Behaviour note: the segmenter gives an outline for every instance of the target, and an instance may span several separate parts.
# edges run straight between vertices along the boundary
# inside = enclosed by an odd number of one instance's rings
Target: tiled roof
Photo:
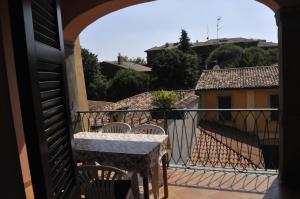
[[[132,69],[139,72],[150,72],[152,69],[149,67],[143,66],[145,65],[140,65],[135,63],[129,62],[123,62],[122,64],[118,64],[118,62],[112,61],[105,61],[102,63],[106,63],[118,66],[119,67],[127,69]]]
[[[260,66],[258,67],[236,68],[227,69],[211,70],[204,70],[201,75],[196,87],[196,90],[210,90],[233,89],[254,88],[258,88],[279,87],[279,70],[277,66]]]
[[[99,126],[106,120],[107,122],[116,121],[114,122],[120,121],[129,123],[132,127],[140,125],[142,123],[152,123],[158,125],[164,121],[160,119],[153,119],[149,111],[143,112],[144,111],[136,112],[130,112],[130,110],[136,110],[151,109],[153,108],[152,104],[152,100],[153,92],[145,92],[140,94],[139,94],[132,97],[121,100],[115,103],[112,103],[105,106],[93,107],[94,109],[89,111],[103,111],[103,113],[91,113],[90,119],[91,118],[90,122],[92,125]],[[194,91],[179,91],[178,94],[178,99],[176,103],[176,108],[189,108],[187,106],[196,101],[199,97],[195,95]],[[113,111],[116,110],[129,110],[129,112],[115,113],[110,114],[104,111]],[[95,120],[96,117],[99,120]]]
[[[124,99],[117,102],[108,104],[109,105],[102,106],[103,102],[99,107],[93,107],[94,110],[117,110],[124,109],[131,110],[138,109],[136,110],[147,109],[151,109],[153,108],[152,104],[152,100],[153,92],[145,92],[140,94]],[[184,108],[190,104],[191,103],[198,99],[198,96],[194,94],[194,91],[180,91],[179,93],[178,91],[178,96],[176,104],[177,108]]]
[[[96,101],[88,100],[88,104],[90,112],[91,111],[95,111],[103,108],[104,107],[109,105],[113,103],[113,102],[100,101]]]
[[[258,137],[254,135],[249,135],[242,131],[237,130],[237,129],[221,125],[216,125],[215,123],[203,122],[199,126],[196,141],[192,153],[192,157],[190,163],[198,166],[221,167],[232,167],[232,165],[238,168],[265,168],[264,161],[262,157],[262,152],[259,146],[258,141]]]
[[[206,46],[211,46],[223,44],[229,44],[246,43],[257,42],[259,47],[264,47],[277,46],[278,44],[270,42],[265,41],[267,40],[256,39],[238,38],[222,38],[218,39],[213,39],[203,42],[198,42],[192,43],[192,48],[194,48]],[[154,47],[147,50],[144,52],[157,51],[165,49],[173,49],[178,47],[178,43],[168,43],[166,44],[158,47]]]

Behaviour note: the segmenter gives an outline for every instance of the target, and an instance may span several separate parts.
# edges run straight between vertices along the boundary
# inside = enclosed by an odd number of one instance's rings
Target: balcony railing
[[[268,170],[277,171],[278,167],[279,129],[278,109],[177,109],[168,111],[154,110],[106,110],[87,112],[78,112],[74,126],[76,132],[83,131],[96,132],[100,130],[104,124],[112,122],[123,122],[127,123],[133,127],[143,124],[149,123],[158,125],[164,128],[170,139],[172,149],[169,155],[169,166],[188,168],[197,168],[230,169],[244,171],[258,170],[261,171]]]

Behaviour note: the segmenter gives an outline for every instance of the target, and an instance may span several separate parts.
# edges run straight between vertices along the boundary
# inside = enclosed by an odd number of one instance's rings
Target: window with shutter
[[[35,198],[72,198],[76,190],[76,173],[72,150],[72,138],[69,127],[69,123],[68,98],[66,80],[66,73],[64,61],[64,53],[63,36],[61,24],[60,7],[59,0],[23,0],[19,1],[12,1],[11,6],[11,10],[22,9],[23,16],[13,18],[13,24],[14,32],[18,32],[14,36],[15,53],[21,103],[22,114],[26,135],[26,143],[28,147],[28,155],[29,159]],[[24,36],[20,35],[23,30]],[[21,23],[24,23],[22,28]]]

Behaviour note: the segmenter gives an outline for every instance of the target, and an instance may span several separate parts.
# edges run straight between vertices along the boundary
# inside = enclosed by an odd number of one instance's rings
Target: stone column
[[[287,7],[279,10],[276,14],[277,23],[278,27],[279,49],[280,82],[280,115],[281,119],[280,140],[280,179],[282,183],[294,187],[299,186],[300,182],[300,104],[300,99],[299,95],[300,87],[300,7]]]
[[[67,73],[67,79],[69,95],[69,101],[71,113],[71,117],[73,123],[76,118],[76,113],[79,111],[88,111],[88,103],[86,91],[84,75],[83,68],[81,53],[81,49],[79,40],[78,37],[74,43],[66,43],[65,41],[65,58]],[[86,124],[81,124],[84,125]]]

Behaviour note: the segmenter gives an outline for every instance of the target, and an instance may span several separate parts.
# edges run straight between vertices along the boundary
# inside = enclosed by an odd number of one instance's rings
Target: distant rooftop
[[[153,92],[145,92],[140,94],[139,94],[119,101],[114,103],[110,103],[106,104],[106,105],[102,102],[98,104],[99,108],[98,106],[97,108],[97,103],[90,103],[90,109],[97,110],[131,110],[135,109],[139,110],[144,109],[149,109],[153,108],[152,104],[152,100]],[[178,95],[176,105],[177,108],[184,108],[199,98],[197,95],[195,95],[194,91],[181,91],[176,93],[178,93]]]
[[[258,67],[234,68],[227,69],[209,70],[204,70],[201,75],[196,87],[196,90],[202,91],[209,90],[238,89],[249,88],[260,88],[279,87],[279,70],[277,66],[260,66]]]
[[[151,72],[152,69],[146,66],[137,64],[136,63],[128,62],[123,61],[122,64],[118,64],[118,62],[116,61],[105,61],[101,63],[105,63],[113,65],[126,69],[132,69],[139,72]]]
[[[258,47],[275,47],[279,44],[271,42],[267,42],[266,40],[258,39],[237,38],[221,38],[219,39],[213,39],[203,42],[198,42],[192,43],[192,48],[194,48],[206,46],[210,46],[224,44],[228,44],[247,43],[256,42],[258,43]],[[165,43],[167,44],[158,47],[154,47],[147,50],[145,52],[153,51],[157,51],[165,49],[173,49],[178,47],[178,43]]]

